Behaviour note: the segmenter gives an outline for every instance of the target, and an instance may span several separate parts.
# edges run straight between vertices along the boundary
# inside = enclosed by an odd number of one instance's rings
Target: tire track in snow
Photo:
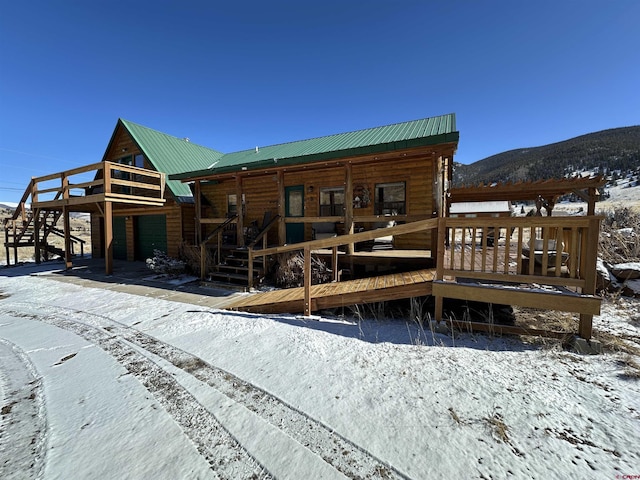
[[[6,392],[0,400],[0,478],[6,479],[41,478],[44,469],[47,438],[47,425],[46,408],[41,380],[26,353],[16,345],[4,339],[0,339],[0,363],[3,367],[0,371],[0,392]]]
[[[260,388],[179,348],[161,341],[104,315],[86,311],[48,305],[40,308],[50,311],[57,318],[53,312],[57,310],[65,313],[65,319],[77,318],[72,322],[81,325],[104,330],[115,338],[121,338],[158,356],[217,390],[236,402],[243,405],[317,455],[345,476],[356,479],[408,479],[409,477],[304,412]],[[163,370],[164,376],[169,374]]]
[[[55,315],[28,314],[16,312],[7,313],[31,318],[69,331],[96,345],[110,355],[130,373],[135,376],[179,425],[219,478],[234,480],[240,478],[267,479],[272,477],[229,433],[202,405],[167,372],[146,357],[129,346],[114,334],[91,325],[66,318],[60,318]]]

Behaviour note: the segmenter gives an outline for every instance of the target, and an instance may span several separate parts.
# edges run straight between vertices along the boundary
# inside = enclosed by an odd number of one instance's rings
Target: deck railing
[[[38,177],[34,177],[30,185],[30,193],[32,200],[32,208],[53,208],[65,205],[74,205],[96,201],[111,201],[123,203],[150,204],[156,205],[164,202],[164,193],[166,182],[166,178],[164,173],[111,162],[99,162],[73,169]]]
[[[337,269],[338,261],[338,247],[351,244],[373,240],[391,235],[396,236],[436,229],[438,225],[438,219],[427,219],[390,227],[356,233],[317,240],[307,241],[295,244],[258,249],[252,247],[248,248],[249,287],[253,287],[253,265],[256,258],[262,257],[265,264],[265,257],[295,251],[302,251],[304,256],[303,284],[304,288],[304,315],[310,315],[311,309],[311,253],[316,250],[327,249],[332,249],[332,260],[333,280],[338,281]]]
[[[580,313],[579,335],[585,339],[591,338],[593,315],[600,312],[600,300],[595,296],[596,270],[600,217],[596,216],[578,217],[465,218],[444,218],[440,220],[436,277],[433,289],[435,300],[435,319],[442,320],[443,298],[454,298]],[[523,330],[513,327],[511,333]],[[479,324],[473,328],[487,326]]]
[[[535,283],[573,287],[581,289],[589,288],[595,281],[595,272],[600,216],[582,217],[456,218],[442,218],[439,233],[439,256],[437,264],[437,280],[462,276],[475,279]]]

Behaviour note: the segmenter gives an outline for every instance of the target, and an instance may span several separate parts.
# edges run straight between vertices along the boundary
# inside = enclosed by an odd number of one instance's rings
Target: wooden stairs
[[[62,215],[62,210],[39,210],[37,221],[39,227],[38,232],[38,238],[36,238],[36,219],[32,210],[26,208],[26,200],[31,188],[30,184],[22,200],[18,205],[12,216],[4,219],[3,224],[5,235],[4,247],[6,251],[7,265],[11,264],[11,250],[13,250],[14,264],[19,262],[18,249],[23,248],[40,249],[41,255],[47,260],[55,255],[65,258],[65,251],[49,242],[49,237],[53,235],[64,238],[64,232],[56,226]],[[84,240],[70,235],[72,254],[74,254],[75,246],[79,244],[82,256],[84,252]]]
[[[226,248],[222,247],[221,261],[211,269],[209,270],[206,283],[211,282],[215,284],[219,284],[234,285],[246,287],[249,285],[249,264],[248,251],[246,248],[232,247]],[[252,270],[252,284],[259,284],[264,277],[265,271],[264,260],[262,258],[254,260],[254,267]]]

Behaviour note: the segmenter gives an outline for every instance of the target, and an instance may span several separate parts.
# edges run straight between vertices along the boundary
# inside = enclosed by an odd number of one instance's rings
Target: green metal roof
[[[119,118],[119,123],[128,131],[148,160],[156,170],[170,175],[192,170],[206,169],[222,157],[223,153],[190,142]],[[188,185],[176,180],[167,179],[167,188],[171,191],[178,201],[182,200],[186,197],[192,197],[192,193]]]
[[[184,170],[170,177],[175,180],[192,178],[244,170],[260,169],[277,165],[295,165],[356,155],[379,153],[406,148],[456,142],[460,139],[455,123],[455,114],[445,115],[379,127],[282,144],[269,146],[222,155],[216,162],[204,168],[190,171]]]

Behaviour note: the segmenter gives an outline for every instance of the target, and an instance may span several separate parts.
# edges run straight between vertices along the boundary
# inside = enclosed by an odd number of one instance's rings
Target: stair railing
[[[222,235],[225,228],[229,225],[237,221],[238,215],[236,214],[228,218],[220,224],[204,239],[200,242],[200,267],[201,279],[204,280],[206,273],[206,244],[214,238],[217,237],[217,242],[218,246],[216,253],[217,263],[219,263],[221,259],[222,239]]]

